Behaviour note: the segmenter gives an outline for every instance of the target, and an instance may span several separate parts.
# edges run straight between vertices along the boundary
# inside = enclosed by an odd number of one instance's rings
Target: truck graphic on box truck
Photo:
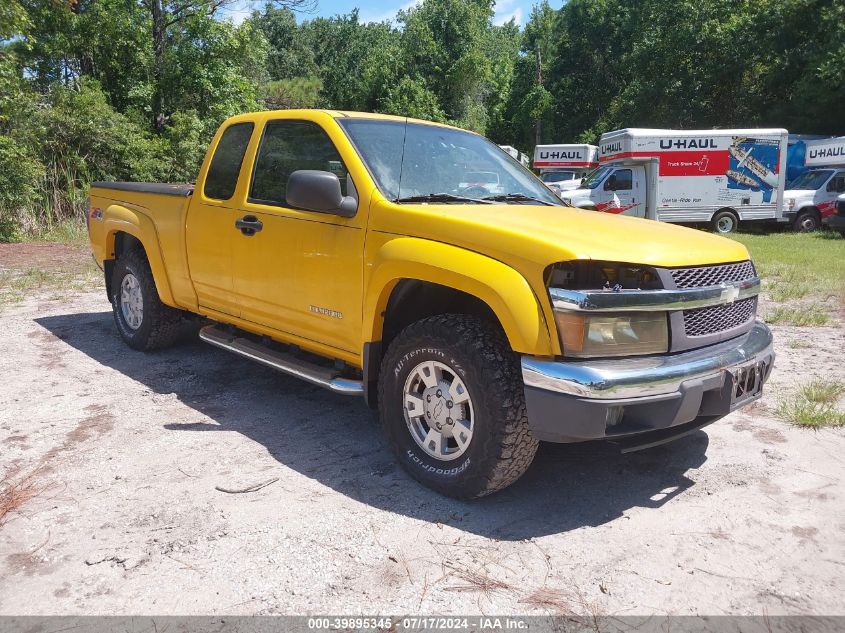
[[[579,188],[566,194],[563,199],[575,207],[678,223],[709,223],[719,233],[735,232],[740,221],[763,220],[783,221],[782,205],[785,182],[785,165],[788,134],[785,129],[698,130],[689,131],[630,128],[602,134],[598,151],[600,167],[584,180]]]

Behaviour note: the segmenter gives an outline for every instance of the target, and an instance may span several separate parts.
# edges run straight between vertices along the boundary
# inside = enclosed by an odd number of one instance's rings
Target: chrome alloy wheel
[[[455,371],[439,361],[425,361],[412,369],[405,382],[403,394],[403,408],[407,426],[416,443],[430,456],[441,461],[450,461],[462,456],[470,444],[474,429],[474,415],[472,402],[467,388]]]
[[[138,279],[132,273],[127,273],[123,278],[121,283],[120,306],[121,312],[125,322],[131,329],[136,330],[140,327],[143,319],[143,298],[142,293]]]

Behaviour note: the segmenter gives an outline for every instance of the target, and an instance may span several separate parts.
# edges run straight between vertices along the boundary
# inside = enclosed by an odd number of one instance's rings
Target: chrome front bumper
[[[663,356],[587,361],[553,361],[526,356],[521,359],[529,423],[535,436],[542,440],[564,442],[635,435],[698,422],[702,425],[715,420],[760,395],[737,401],[737,381],[756,371],[759,387],[769,376],[774,359],[773,340],[769,328],[758,320],[749,332],[732,340],[687,352]]]
[[[725,369],[774,355],[772,333],[764,323],[758,320],[748,333],[726,342],[678,354],[624,359],[568,362],[552,361],[526,356],[522,358],[523,379],[526,386],[584,398],[601,399],[634,398],[675,393],[684,381],[719,376]]]

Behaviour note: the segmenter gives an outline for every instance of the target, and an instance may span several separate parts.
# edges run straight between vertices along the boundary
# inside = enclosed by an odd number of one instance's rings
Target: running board
[[[364,395],[363,381],[339,377],[336,371],[310,362],[299,359],[290,354],[270,348],[250,339],[238,336],[236,332],[228,331],[214,325],[202,327],[198,336],[204,341],[278,370],[282,372],[343,395]]]

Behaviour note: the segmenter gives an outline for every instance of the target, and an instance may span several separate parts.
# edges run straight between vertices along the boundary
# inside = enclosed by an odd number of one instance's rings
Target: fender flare
[[[133,236],[142,244],[148,260],[159,296],[162,302],[172,307],[178,307],[173,297],[170,283],[167,276],[165,263],[160,247],[154,223],[146,214],[123,205],[117,204],[111,204],[104,212],[104,225],[106,237],[106,253],[108,259],[115,259],[115,240],[117,233],[122,232]]]
[[[472,251],[442,243],[418,238],[399,237],[383,244],[375,254],[372,273],[365,294],[363,312],[363,340],[368,342],[381,341],[385,310],[392,291],[401,280],[408,279],[440,284],[469,294],[484,302],[497,317],[514,351],[534,355],[554,355],[549,331],[541,304],[525,277],[513,268],[499,261]]]

